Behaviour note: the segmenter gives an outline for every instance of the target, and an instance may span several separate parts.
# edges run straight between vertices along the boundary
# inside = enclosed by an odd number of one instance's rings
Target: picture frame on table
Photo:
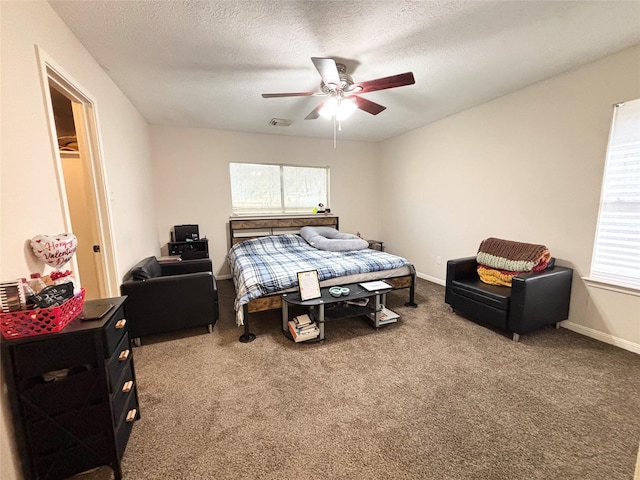
[[[319,282],[318,271],[316,270],[310,270],[297,273],[300,297],[302,301],[312,300],[321,297],[321,290]]]

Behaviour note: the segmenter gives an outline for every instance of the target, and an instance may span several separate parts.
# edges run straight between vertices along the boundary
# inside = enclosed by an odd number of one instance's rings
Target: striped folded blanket
[[[513,277],[521,273],[545,270],[552,256],[546,246],[505,240],[494,238],[489,238],[482,241],[477,254],[478,272],[480,278],[484,283],[511,287]]]

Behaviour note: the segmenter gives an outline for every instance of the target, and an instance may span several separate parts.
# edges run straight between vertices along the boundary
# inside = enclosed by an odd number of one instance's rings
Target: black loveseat
[[[200,326],[207,326],[210,333],[219,316],[218,299],[216,280],[212,272],[212,264],[210,259],[198,259],[161,263],[153,256],[144,259],[134,266],[125,276],[120,288],[121,294],[129,297],[124,305],[126,317],[129,323],[129,331],[136,345],[140,345],[140,337]]]
[[[559,326],[559,322],[568,318],[573,269],[555,266],[555,258],[550,263],[550,267],[543,271],[523,273],[512,278],[512,287],[485,284],[480,280],[477,270],[476,256],[447,261],[447,271],[445,295],[445,302],[456,312],[475,322],[512,333],[514,341],[519,341],[519,336],[548,325]]]

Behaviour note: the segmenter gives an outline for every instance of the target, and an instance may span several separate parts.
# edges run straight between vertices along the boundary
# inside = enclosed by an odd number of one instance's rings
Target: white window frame
[[[640,99],[615,105],[611,126],[601,192],[600,204],[593,251],[590,276],[585,279],[590,285],[640,296]]]
[[[312,214],[314,208],[319,208],[318,204],[322,204],[324,208],[330,208],[330,166],[300,165],[252,162],[229,162],[229,174],[231,191],[232,215],[237,216],[264,217]],[[234,191],[232,169],[233,165],[249,166],[254,165],[260,167],[278,167],[280,172],[279,179],[280,203],[279,208],[244,208],[236,206],[233,196]],[[325,188],[326,198],[318,200],[312,205],[298,205],[288,208],[286,204],[285,195],[286,190],[284,169],[316,169],[324,173],[326,182]]]

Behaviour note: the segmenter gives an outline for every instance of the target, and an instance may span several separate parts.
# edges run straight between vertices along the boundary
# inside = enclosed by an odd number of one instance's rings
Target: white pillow
[[[312,246],[321,250],[334,251],[343,251],[360,250],[368,248],[368,242],[356,235],[340,232],[334,228],[321,226],[317,227],[311,226],[305,226],[300,229],[300,235]]]

